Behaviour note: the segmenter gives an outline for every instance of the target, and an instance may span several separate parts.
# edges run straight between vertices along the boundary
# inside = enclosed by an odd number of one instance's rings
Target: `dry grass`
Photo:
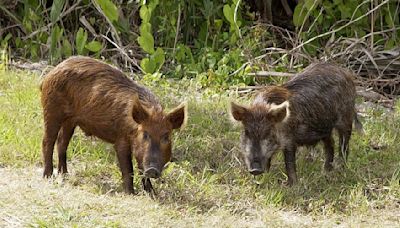
[[[64,181],[59,177],[50,181],[41,179],[41,164],[40,145],[42,134],[42,116],[39,102],[38,75],[25,72],[6,71],[0,73],[0,162],[0,176],[0,226],[22,226],[45,227],[75,226],[79,227],[102,226],[108,227],[163,226],[215,226],[222,227],[299,226],[400,226],[400,178],[399,133],[400,123],[399,112],[388,112],[378,107],[366,107],[364,120],[365,136],[354,135],[347,169],[325,174],[322,170],[323,153],[316,153],[311,162],[306,159],[304,152],[300,152],[297,161],[300,180],[298,185],[288,188],[281,184],[286,178],[281,154],[275,159],[270,172],[254,179],[244,169],[239,158],[238,139],[239,129],[232,126],[226,113],[226,105],[230,99],[237,99],[237,95],[196,89],[196,81],[182,81],[178,84],[162,80],[157,82],[143,80],[161,97],[167,107],[172,107],[184,99],[188,100],[190,117],[187,127],[174,136],[174,161],[165,171],[162,178],[153,183],[160,195],[153,201],[142,192],[135,196],[126,196],[121,193],[121,177],[111,145],[86,137],[78,131],[74,137],[68,150],[68,158],[70,174]],[[140,179],[135,175],[135,188],[140,189]]]
[[[343,217],[335,215],[331,216],[316,216],[302,215],[294,211],[288,211],[276,208],[261,208],[248,209],[241,217],[223,209],[216,210],[211,213],[192,213],[186,210],[178,210],[170,205],[163,205],[144,195],[134,196],[119,194],[94,194],[62,181],[60,177],[50,180],[42,180],[41,175],[41,169],[31,167],[23,169],[5,168],[0,168],[0,227],[20,227],[24,226],[41,227],[127,227],[191,227],[195,226],[212,227],[262,227],[270,225],[282,227],[293,227],[304,226],[308,227],[333,226],[340,225],[345,226],[396,226],[400,224],[400,212],[393,210],[372,210],[361,214],[357,213]]]

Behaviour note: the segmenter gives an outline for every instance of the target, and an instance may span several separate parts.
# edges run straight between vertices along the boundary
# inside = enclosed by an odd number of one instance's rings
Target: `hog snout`
[[[144,173],[145,176],[149,178],[158,178],[162,175],[161,174],[160,170],[155,167],[150,167],[146,169]]]
[[[260,169],[253,169],[248,171],[250,172],[250,173],[255,176],[262,174],[264,172]]]
[[[262,166],[260,162],[256,161],[257,162],[252,162],[250,165],[250,167],[249,172],[253,175],[259,175],[263,173],[264,172]]]

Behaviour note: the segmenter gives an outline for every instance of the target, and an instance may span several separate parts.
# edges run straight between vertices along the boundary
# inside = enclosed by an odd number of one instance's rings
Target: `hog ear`
[[[239,121],[243,121],[248,113],[248,111],[246,107],[239,105],[234,102],[231,102],[230,109],[231,116],[234,120]]]
[[[269,114],[271,119],[275,122],[282,122],[287,120],[290,114],[289,109],[289,102],[287,101],[284,102],[278,105],[272,104],[268,113]]]
[[[143,107],[139,99],[138,95],[135,95],[133,98],[132,116],[135,122],[139,124],[143,123],[149,116],[149,114],[147,110]]]
[[[183,102],[177,107],[171,111],[167,114],[167,118],[172,125],[172,128],[175,129],[182,128],[186,123],[188,114],[187,113],[187,106],[185,102]]]

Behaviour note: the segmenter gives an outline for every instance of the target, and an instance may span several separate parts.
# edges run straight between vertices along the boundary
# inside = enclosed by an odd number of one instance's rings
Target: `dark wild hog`
[[[363,128],[357,118],[355,108],[355,87],[350,73],[340,67],[326,63],[318,63],[308,67],[301,73],[295,76],[289,81],[281,86],[269,86],[258,93],[253,102],[248,108],[231,102],[231,114],[234,119],[241,122],[243,126],[241,137],[242,152],[247,168],[251,174],[257,175],[269,170],[272,157],[279,149],[283,150],[286,169],[288,177],[288,184],[291,185],[297,181],[295,159],[297,146],[311,146],[323,141],[326,158],[324,168],[331,171],[334,154],[334,141],[332,137],[333,128],[338,131],[340,148],[340,157],[346,160],[349,152],[348,146],[352,130],[352,124],[354,119],[357,128]]]
[[[75,127],[79,126],[87,135],[93,135],[107,142],[114,144],[114,146],[122,175],[125,193],[133,193],[133,176],[132,153],[136,159],[140,171],[145,176],[142,180],[143,188],[150,193],[153,189],[149,178],[159,178],[164,166],[171,159],[171,130],[180,128],[185,122],[187,115],[185,105],[180,105],[169,113],[165,113],[160,103],[153,93],[127,77],[119,70],[102,62],[86,57],[71,57],[58,65],[44,77],[41,87],[41,102],[43,107],[44,121],[44,135],[42,145],[42,149],[44,161],[44,177],[52,177],[53,167],[52,157],[54,145],[57,139],[58,160],[58,173],[67,173],[66,152],[69,142],[74,132]]]

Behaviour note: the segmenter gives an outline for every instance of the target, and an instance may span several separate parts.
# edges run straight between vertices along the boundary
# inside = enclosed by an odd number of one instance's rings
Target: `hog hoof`
[[[293,180],[289,179],[285,181],[283,181],[283,185],[287,187],[291,187],[297,184],[297,180]]]
[[[43,178],[51,178],[53,174],[52,170],[48,170],[46,169],[43,173]]]
[[[333,167],[331,163],[327,163],[329,164],[325,164],[324,168],[326,172],[329,172],[333,170]]]
[[[136,193],[134,189],[125,189],[125,193],[129,195],[136,195]]]

